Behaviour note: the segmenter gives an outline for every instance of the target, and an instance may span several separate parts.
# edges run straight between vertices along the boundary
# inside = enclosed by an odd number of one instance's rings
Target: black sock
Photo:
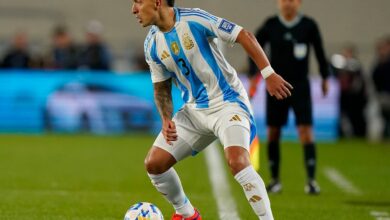
[[[280,155],[280,149],[279,142],[269,142],[268,145],[268,154],[269,164],[271,172],[271,178],[278,181],[279,179],[279,173]]]
[[[315,145],[314,143],[304,144],[304,155],[306,170],[307,170],[308,180],[310,181],[315,179],[316,163],[316,150]]]

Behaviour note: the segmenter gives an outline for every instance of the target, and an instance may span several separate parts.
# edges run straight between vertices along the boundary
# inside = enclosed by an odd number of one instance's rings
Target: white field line
[[[240,218],[237,211],[237,207],[232,195],[230,187],[224,166],[224,160],[221,155],[218,149],[218,141],[215,141],[207,147],[205,151],[205,156],[208,169],[209,178],[212,186],[214,197],[216,200],[218,208],[219,219],[224,220],[240,220]]]
[[[342,190],[347,193],[355,195],[361,195],[364,193],[358,188],[350,181],[336,169],[331,167],[326,167],[324,170],[326,177],[337,186]]]
[[[377,220],[390,220],[390,216],[388,212],[382,211],[371,211],[370,214],[372,216]]]

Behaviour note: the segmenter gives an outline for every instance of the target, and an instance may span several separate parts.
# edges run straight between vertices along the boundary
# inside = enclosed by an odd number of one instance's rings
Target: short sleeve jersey
[[[161,32],[156,25],[150,29],[144,44],[146,60],[150,67],[152,82],[154,83],[172,79],[182,92],[182,96],[187,105],[194,108],[210,108],[225,102],[247,102],[247,96],[244,87],[239,79],[235,70],[226,60],[218,47],[218,39],[230,44],[234,44],[238,35],[243,28],[225,19],[217,17],[201,9],[178,8],[174,8],[176,21],[174,26],[169,32]]]

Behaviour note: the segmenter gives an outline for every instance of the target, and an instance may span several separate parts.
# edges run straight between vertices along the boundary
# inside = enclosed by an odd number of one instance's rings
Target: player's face
[[[295,15],[299,9],[299,8],[301,4],[301,0],[278,0],[278,4],[279,8],[283,14],[291,16],[291,15]]]
[[[157,15],[157,11],[156,0],[133,0],[132,11],[132,12],[135,16],[140,24],[144,27],[155,24],[156,17]]]

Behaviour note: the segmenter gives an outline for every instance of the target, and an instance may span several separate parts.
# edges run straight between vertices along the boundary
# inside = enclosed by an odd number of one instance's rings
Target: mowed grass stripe
[[[325,167],[324,170],[324,172],[327,178],[331,181],[342,190],[347,193],[348,193],[360,196],[364,193],[358,188],[349,180],[336,169],[332,167]]]
[[[240,220],[237,210],[236,204],[231,192],[230,183],[228,182],[226,170],[224,164],[225,160],[222,154],[218,148],[224,148],[219,143],[215,141],[205,150],[205,155],[206,161],[208,168],[209,178],[212,186],[214,198],[217,204],[219,217],[220,220]]]

